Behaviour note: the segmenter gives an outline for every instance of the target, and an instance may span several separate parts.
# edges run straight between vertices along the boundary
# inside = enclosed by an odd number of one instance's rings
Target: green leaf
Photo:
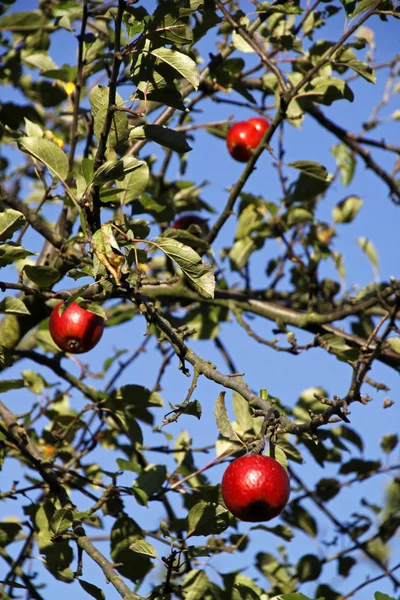
[[[303,91],[299,92],[301,96],[308,96],[313,98],[315,102],[329,106],[335,101],[345,99],[352,103],[354,99],[354,95],[351,89],[344,80],[332,77],[328,78],[322,76],[314,78],[310,84],[310,89],[304,92]]]
[[[12,390],[24,388],[25,386],[23,379],[14,379],[12,380],[0,380],[0,393],[4,393],[9,391]]]
[[[388,338],[386,341],[390,346],[393,351],[399,354],[400,354],[400,337],[395,337],[391,338]]]
[[[118,194],[121,203],[124,205],[133,201],[139,197],[146,190],[149,180],[150,173],[148,165],[146,161],[137,161],[139,164],[137,168],[131,172],[123,179],[122,184],[123,191]]]
[[[209,249],[209,245],[206,241],[202,239],[197,235],[190,232],[186,230],[173,229],[169,229],[162,233],[162,237],[172,238],[180,242],[185,245],[197,250],[203,250],[205,251]],[[191,225],[190,228],[198,227],[199,226]]]
[[[356,164],[356,160],[352,152],[346,144],[340,143],[335,145],[331,148],[331,152],[335,158],[340,171],[340,173],[342,184],[346,186],[350,184],[353,178],[355,170]]]
[[[183,588],[184,592],[184,600],[202,600],[203,597],[209,586],[209,582],[206,574],[204,570],[191,570],[186,576],[182,583]]]
[[[91,596],[97,600],[105,600],[105,595],[103,591],[99,588],[93,584],[81,579],[78,579],[79,582],[82,588]]]
[[[352,12],[351,17],[354,18],[359,15],[373,7],[376,3],[376,0],[361,0],[357,5],[354,11]]]
[[[283,515],[284,520],[291,525],[300,529],[304,531],[308,535],[314,539],[317,535],[318,529],[316,520],[314,518],[307,510],[297,503],[292,502],[286,509]]]
[[[71,509],[61,508],[55,512],[51,520],[50,525],[51,531],[56,535],[61,535],[67,531],[71,526],[73,522],[73,514]]]
[[[27,315],[31,314],[26,306],[23,301],[16,297],[6,296],[0,303],[0,314],[18,314]]]
[[[363,62],[356,59],[353,59],[343,64],[349,67],[356,72],[367,81],[374,84],[376,83],[376,74],[373,68],[368,64]]]
[[[392,452],[396,447],[398,444],[399,438],[397,434],[387,434],[381,438],[381,447],[383,451],[384,452],[388,454]]]
[[[208,503],[204,501],[200,501],[191,508],[187,517],[187,537],[194,535],[203,535],[220,534],[228,528],[229,524],[229,515],[227,510],[221,506],[216,504]]]
[[[92,247],[96,257],[98,260],[114,278],[118,286],[119,285],[122,266],[124,261],[124,257],[114,236],[114,229],[111,223],[106,223],[99,228],[92,237]]]
[[[239,32],[233,31],[232,34],[232,42],[236,49],[241,52],[246,53],[254,53],[255,51],[248,43],[247,41],[243,39]]]
[[[316,484],[316,493],[325,503],[333,498],[339,493],[341,488],[340,484],[337,479],[331,478],[323,478]]]
[[[60,280],[61,276],[60,271],[54,267],[46,266],[38,266],[26,265],[24,268],[24,272],[28,278],[40,288],[49,288],[58,281]]]
[[[27,371],[22,371],[22,375],[24,380],[24,384],[26,388],[27,388],[33,393],[38,395],[41,394],[44,388],[49,386],[41,375],[37,373],[32,371],[26,370]]]
[[[364,444],[362,439],[357,432],[346,425],[341,425],[332,430],[332,433],[339,436],[352,444],[361,452],[365,451],[364,450]]]
[[[252,530],[262,530],[266,531],[283,539],[286,541],[290,541],[293,539],[294,535],[293,531],[287,526],[280,524],[273,527],[269,527],[262,524],[251,527]]]
[[[287,224],[290,228],[295,225],[308,222],[313,221],[314,217],[313,213],[309,210],[305,208],[301,207],[293,206],[288,210],[287,215]]]
[[[260,600],[260,595],[254,590],[250,587],[242,583],[235,583],[232,592],[232,597],[231,595],[232,600]]]
[[[4,584],[4,588],[6,586],[10,586],[11,588],[28,590],[29,589],[25,586],[14,581],[10,581],[0,580],[0,584]],[[5,596],[6,595],[3,596],[4,600],[9,600],[10,598],[9,596]]]
[[[321,573],[322,569],[321,562],[319,558],[315,555],[311,554],[306,554],[300,558],[296,566],[296,572],[298,579],[302,582],[313,581],[317,580]]]
[[[279,600],[310,600],[312,599],[308,597],[301,593],[288,593],[279,596]],[[322,600],[324,599],[320,599],[318,600]]]
[[[370,261],[372,265],[373,270],[376,277],[378,277],[378,273],[379,263],[378,256],[374,245],[371,241],[364,237],[360,237],[357,239],[357,243],[362,250]]]
[[[146,124],[144,125],[133,129],[130,134],[130,138],[143,138],[151,140],[162,146],[170,149],[180,154],[188,152],[192,150],[191,146],[188,144],[185,133],[177,131],[162,125],[150,124]]]
[[[251,236],[247,236],[235,241],[232,247],[229,252],[229,259],[231,263],[231,267],[236,270],[240,271],[248,262],[249,258],[253,252],[261,248],[263,244],[263,240],[254,240]]]
[[[225,404],[225,392],[221,392],[218,396],[214,408],[214,413],[218,430],[223,437],[235,442],[240,441],[240,439],[233,429],[229,419]]]
[[[202,408],[201,403],[197,400],[193,400],[195,401],[191,401],[185,406],[184,410],[184,414],[193,416],[200,420],[202,413]]]
[[[388,595],[384,593],[377,591],[374,595],[374,600],[396,600],[395,598]]]
[[[193,33],[190,24],[189,17],[192,12],[199,7],[193,6],[193,0],[191,0],[189,9],[187,3],[177,3],[172,0],[164,0],[158,6],[149,20],[148,25],[148,30],[151,34],[152,39],[156,36],[159,40],[167,41],[168,43],[178,47],[193,42]]]
[[[22,246],[19,246],[12,242],[8,243],[4,243],[0,245],[0,267],[2,267],[11,264],[16,261],[26,258],[27,256],[31,256],[35,254],[27,250]]]
[[[94,132],[97,140],[100,140],[108,110],[109,92],[109,87],[94,86],[89,95],[90,106],[94,120]],[[115,110],[113,113],[111,127],[107,142],[107,148],[106,157],[110,160],[116,160],[116,147],[128,138],[128,117],[126,112]],[[116,96],[116,106],[125,107],[122,97],[117,93]]]
[[[348,577],[349,574],[352,567],[356,565],[357,563],[356,559],[350,556],[340,556],[338,560],[338,574],[343,577]]]
[[[163,401],[159,394],[151,391],[143,386],[135,384],[131,384],[122,386],[110,394],[104,406],[113,414],[117,414],[119,419],[128,431],[131,420],[138,419],[150,425],[154,423],[154,417],[150,411],[151,408],[163,406]]]
[[[135,521],[122,512],[114,522],[111,532],[111,555],[112,561],[118,565],[116,568],[120,574],[134,582],[141,581],[152,567],[152,564],[148,556],[133,553],[128,547],[138,538],[142,539],[143,535],[140,528]]]
[[[338,335],[329,333],[321,336],[321,346],[325,348],[330,352],[334,354],[341,360],[345,362],[357,360],[359,353],[358,349],[348,345],[344,338]]]
[[[155,548],[148,542],[144,539],[137,539],[129,547],[134,553],[139,554],[145,555],[153,558],[157,558],[157,552]]]
[[[330,182],[332,178],[328,173],[327,169],[322,165],[314,161],[300,160],[289,163],[288,166],[300,171],[308,177],[322,181],[326,183]]]
[[[236,418],[237,424],[241,433],[252,432],[257,420],[252,417],[248,403],[238,392],[234,391],[233,394],[233,407]]]
[[[101,165],[94,174],[93,183],[97,185],[116,180],[122,181],[127,175],[140,168],[144,165],[146,165],[145,161],[141,161],[133,157],[125,157],[116,161],[108,161]]]
[[[116,461],[120,470],[125,471],[130,471],[138,473],[140,473],[142,470],[141,466],[136,462],[133,460],[129,461],[121,458],[117,458]]]
[[[363,475],[376,472],[381,466],[381,462],[379,461],[366,460],[354,458],[347,462],[342,464],[339,472],[342,474],[346,474],[355,473],[359,475]]]
[[[170,49],[163,47],[152,49],[151,54],[175,69],[192,85],[195,90],[197,90],[199,85],[199,73],[195,62],[190,57],[175,50]]]
[[[69,168],[67,156],[56,144],[46,139],[35,137],[20,137],[17,141],[20,148],[41,162],[51,171],[52,175],[63,181],[67,179]]]
[[[349,196],[337,204],[334,208],[332,212],[333,219],[337,223],[349,223],[353,221],[363,204],[363,199],[357,196]]]
[[[0,241],[11,239],[15,231],[17,231],[24,223],[26,219],[22,213],[13,209],[7,209],[4,211],[0,212]]]
[[[158,247],[181,268],[183,272],[199,295],[204,298],[211,299],[214,297],[215,281],[213,270],[210,264],[203,261],[199,255],[191,248],[182,244],[174,239],[168,238],[163,238],[159,237],[156,241]]]
[[[5,521],[0,523],[0,547],[5,548],[9,543],[13,542],[20,532],[22,528],[18,522],[9,521]]]
[[[146,466],[146,467],[134,482],[134,486],[144,491],[148,497],[160,490],[166,478],[166,469],[165,465],[153,465],[151,464]]]
[[[267,456],[272,456],[286,471],[288,467],[288,460],[286,455],[283,449],[279,446],[275,446],[272,448],[270,444],[266,453]]]
[[[0,31],[20,32],[26,34],[30,32],[35,33],[39,30],[44,29],[53,29],[54,27],[51,23],[47,23],[45,14],[37,10],[32,11],[24,11],[15,13],[15,12],[3,16],[0,20]]]

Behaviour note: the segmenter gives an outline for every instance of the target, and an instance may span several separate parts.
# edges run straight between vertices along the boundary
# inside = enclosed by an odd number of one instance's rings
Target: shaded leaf
[[[8,243],[4,243],[0,245],[0,267],[8,265],[21,259],[23,259],[34,254],[26,249],[22,246],[18,246],[12,242]]]
[[[204,535],[219,534],[226,530],[229,525],[229,515],[226,509],[219,505],[202,501],[194,505],[187,516],[187,537],[194,535]]]
[[[71,509],[61,508],[55,512],[51,520],[50,525],[51,531],[56,535],[60,535],[66,532],[71,526],[73,522],[73,514]]]
[[[188,152],[193,149],[188,143],[184,132],[180,132],[164,126],[155,124],[147,124],[136,128],[131,132],[130,137],[138,138],[143,137],[153,141],[180,154]]]
[[[8,314],[19,314],[28,315],[31,313],[26,306],[23,301],[16,297],[6,296],[0,303],[0,313]]]
[[[384,436],[383,436],[381,440],[381,444],[380,444],[383,451],[388,454],[392,452],[396,447],[398,443],[399,439],[397,434],[388,434]]]
[[[315,581],[320,576],[322,569],[321,562],[319,558],[315,555],[311,554],[306,554],[301,557],[296,566],[296,571],[299,581],[304,582],[311,581]]]
[[[125,157],[116,161],[108,161],[101,165],[94,174],[93,183],[97,185],[116,180],[122,181],[127,175],[146,165],[145,161],[141,161],[133,157]]]
[[[93,584],[81,579],[78,579],[79,582],[82,588],[91,596],[97,600],[105,600],[105,595],[103,591],[99,588]]]
[[[32,265],[26,265],[24,268],[24,272],[29,279],[39,287],[45,289],[50,287],[58,281],[60,280],[61,276],[60,271],[54,267],[39,265],[40,266]]]

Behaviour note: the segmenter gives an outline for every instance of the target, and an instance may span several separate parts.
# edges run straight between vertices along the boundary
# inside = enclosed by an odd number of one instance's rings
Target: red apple
[[[101,317],[83,308],[74,301],[60,316],[59,308],[63,303],[62,301],[53,309],[50,317],[49,326],[50,333],[55,343],[64,351],[76,354],[84,353],[92,349],[99,341],[102,335],[104,327],[104,319]]]
[[[253,117],[251,118],[246,122],[254,126],[259,133],[260,135],[260,141],[263,136],[265,132],[269,129],[270,125],[268,121],[265,119],[261,117]]]
[[[247,162],[251,156],[253,151],[259,144],[262,137],[254,125],[250,124],[246,121],[241,121],[232,125],[228,132],[226,139],[228,150],[232,157],[239,162]]]
[[[227,507],[234,516],[244,521],[254,522],[267,521],[280,514],[288,502],[290,491],[290,484],[288,476],[284,468],[274,459],[264,455],[249,454],[232,461],[223,475],[221,487],[222,496]]]
[[[205,235],[207,234],[209,229],[207,224],[207,220],[202,218],[197,215],[189,214],[185,215],[180,215],[173,223],[171,227],[172,229],[187,230],[192,225],[196,225],[200,227],[202,231]]]

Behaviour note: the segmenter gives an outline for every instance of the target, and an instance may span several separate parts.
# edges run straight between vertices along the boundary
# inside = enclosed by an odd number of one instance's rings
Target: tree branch
[[[389,188],[392,198],[396,203],[400,203],[400,189],[391,176],[371,157],[370,153],[361,146],[362,139],[348,132],[325,116],[321,110],[316,106],[312,104],[308,104],[305,110],[309,114],[321,125],[336,136],[352,150],[361,157],[368,168],[374,171],[376,175],[386,183]],[[372,140],[364,141],[364,143],[381,147],[382,146]]]

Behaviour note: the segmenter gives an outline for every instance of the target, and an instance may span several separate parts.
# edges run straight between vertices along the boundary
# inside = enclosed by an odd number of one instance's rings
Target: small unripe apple
[[[288,502],[290,491],[290,484],[288,476],[284,468],[274,459],[264,455],[249,454],[232,461],[223,475],[221,487],[222,496],[227,507],[234,516],[244,521],[255,522],[267,521],[280,514]]]
[[[254,149],[258,146],[261,139],[260,135],[255,126],[250,124],[246,121],[242,121],[234,124],[229,129],[226,139],[228,150],[232,157],[239,162],[247,162],[251,156]]]
[[[186,215],[181,215],[174,221],[172,225],[172,229],[184,230],[188,230],[191,225],[195,225],[199,226],[205,236],[208,233],[209,229],[207,224],[207,220],[200,217],[201,216],[190,214]]]
[[[261,117],[253,117],[251,118],[246,122],[254,126],[259,133],[260,135],[260,139],[262,138],[264,134],[269,128],[270,127],[270,123],[265,119]]]
[[[59,308],[64,302],[60,302],[52,311],[49,323],[49,331],[55,343],[64,351],[76,354],[84,353],[92,349],[99,341],[103,333],[105,319],[83,308],[77,302],[72,302],[60,317]]]

